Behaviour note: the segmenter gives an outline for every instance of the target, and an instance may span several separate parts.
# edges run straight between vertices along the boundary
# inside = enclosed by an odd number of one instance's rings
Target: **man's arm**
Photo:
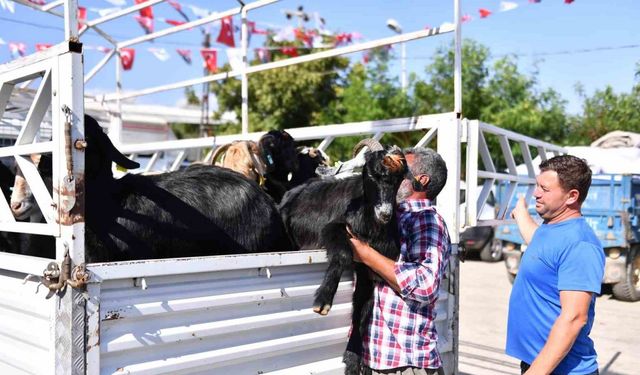
[[[531,365],[526,375],[550,374],[557,366],[567,354],[573,345],[580,331],[586,323],[588,318],[588,312],[592,296],[592,292],[578,291],[560,291],[561,313],[554,323],[547,339],[546,343],[539,354]]]
[[[511,217],[515,219],[520,232],[524,240],[527,245],[529,244],[532,238],[534,233],[537,229],[538,225],[533,219],[529,213],[525,202],[524,197],[519,197],[515,207],[511,213]]]
[[[392,260],[384,256],[371,247],[366,243],[352,236],[350,240],[354,254],[354,258],[362,262],[386,281],[392,288],[398,292],[400,292],[400,288],[397,282],[395,271],[395,261]]]

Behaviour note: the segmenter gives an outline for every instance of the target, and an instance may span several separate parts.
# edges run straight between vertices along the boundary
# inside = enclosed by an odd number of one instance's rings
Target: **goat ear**
[[[97,121],[92,117],[86,114],[84,118],[85,122],[85,132],[89,142],[93,142],[96,147],[113,162],[126,169],[135,169],[140,167],[139,163],[136,162],[129,159],[117,150],[108,137],[102,130]]]

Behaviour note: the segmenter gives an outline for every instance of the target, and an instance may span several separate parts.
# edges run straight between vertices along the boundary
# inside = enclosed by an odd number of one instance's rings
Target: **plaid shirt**
[[[363,360],[368,367],[379,370],[409,366],[421,368],[437,368],[442,365],[440,356],[436,346],[437,336],[435,325],[436,313],[435,309],[440,283],[448,264],[451,248],[449,234],[442,218],[431,205],[429,200],[409,200],[399,203],[397,210],[401,242],[401,255],[395,266],[396,279],[401,289],[400,295],[385,282],[378,282],[374,290],[374,307],[368,330],[365,334]]]

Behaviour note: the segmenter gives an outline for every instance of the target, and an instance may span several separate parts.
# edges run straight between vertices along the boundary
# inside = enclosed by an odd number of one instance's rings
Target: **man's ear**
[[[430,177],[427,175],[420,175],[418,178],[418,180],[423,187],[426,188],[428,185],[430,181]]]
[[[571,189],[568,193],[568,197],[565,203],[568,205],[572,205],[577,203],[580,195],[578,190],[576,189]]]

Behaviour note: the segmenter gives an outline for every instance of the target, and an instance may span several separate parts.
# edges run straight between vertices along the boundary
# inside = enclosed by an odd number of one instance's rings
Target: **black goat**
[[[86,197],[86,221],[88,230],[95,235],[87,237],[97,243],[87,243],[90,252],[87,257],[88,262],[109,260],[176,257],[247,253],[263,251],[287,251],[292,249],[274,202],[257,185],[235,172],[213,166],[194,165],[184,170],[151,176],[129,175],[117,180],[113,179],[110,166],[112,161],[127,168],[135,167],[132,163],[116,150],[95,120],[87,116],[85,120],[85,129],[87,136]]]
[[[119,179],[113,178],[111,168],[112,162],[128,169],[138,168],[138,164],[128,159],[116,149],[93,118],[85,115],[85,133],[87,144],[85,158],[86,262],[93,262],[248,253],[263,251],[291,251],[291,245],[274,202],[259,186],[233,171],[213,166],[195,165],[180,171],[156,175],[126,175]]]
[[[233,170],[242,174],[251,180],[258,182],[276,202],[280,202],[284,194],[288,190],[305,182],[313,177],[317,177],[315,171],[318,166],[327,162],[328,158],[322,151],[308,147],[295,147],[295,141],[287,131],[273,130],[262,136],[258,142],[248,141],[236,141],[220,146],[214,153],[212,157],[213,163]],[[224,154],[222,162],[217,160]]]
[[[324,315],[329,312],[342,274],[345,270],[355,268],[356,274],[356,286],[353,298],[352,333],[343,359],[346,365],[345,374],[359,374],[361,366],[362,336],[370,318],[373,302],[373,284],[367,267],[359,263],[354,264],[352,253],[346,229],[348,225],[357,237],[367,242],[382,254],[391,259],[397,259],[400,253],[399,238],[395,212],[395,203],[397,191],[408,170],[404,156],[398,147],[394,147],[388,150],[379,150],[366,153],[362,174],[342,179],[331,178],[317,179],[293,189],[286,193],[279,207],[295,248],[314,248],[325,247],[329,264],[322,283],[316,292],[313,307],[314,311]]]
[[[297,170],[293,172],[288,185],[289,190],[304,183],[313,178],[318,177],[316,170],[319,166],[325,166],[328,164],[329,158],[322,150],[311,147],[302,146],[298,147],[297,154],[298,166]]]

